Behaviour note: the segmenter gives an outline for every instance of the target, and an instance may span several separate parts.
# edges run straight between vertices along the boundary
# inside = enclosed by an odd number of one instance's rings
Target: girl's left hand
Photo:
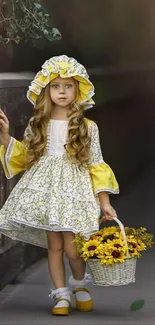
[[[101,219],[102,221],[111,220],[115,217],[117,217],[116,211],[114,210],[112,206],[108,203],[105,204],[101,207],[102,211],[104,214],[104,215]]]

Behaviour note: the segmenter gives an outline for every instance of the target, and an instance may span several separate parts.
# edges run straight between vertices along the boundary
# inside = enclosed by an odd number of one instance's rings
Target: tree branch
[[[0,21],[0,23],[2,23],[12,19],[13,18],[4,18],[4,19]]]
[[[31,14],[35,20],[39,23],[39,22],[33,13],[31,13],[24,5],[24,9],[29,12],[30,16]]]

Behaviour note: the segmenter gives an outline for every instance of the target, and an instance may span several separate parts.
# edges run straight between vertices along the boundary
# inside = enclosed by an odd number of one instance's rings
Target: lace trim
[[[56,232],[63,231],[70,231],[74,233],[74,234],[78,234],[80,232],[73,228],[61,227],[58,226],[58,223],[52,223],[48,226],[40,226],[35,224],[35,225],[32,224],[24,221],[18,220],[12,217],[7,219],[11,222],[13,222],[19,224],[19,226],[17,226],[17,229],[12,229],[12,231],[15,231],[19,229],[20,228],[20,224],[23,225],[29,226],[29,227],[43,230],[47,230],[51,231],[51,230]],[[83,233],[84,236],[89,236],[95,232],[99,231],[97,227],[92,227],[94,228],[90,228],[87,232]],[[57,226],[54,226],[55,225]]]
[[[113,190],[115,189],[107,188],[102,188],[97,190],[96,189],[95,194],[101,193],[99,192],[105,192],[103,191],[108,192],[114,194],[119,194],[119,189]]]
[[[11,179],[14,175],[12,170],[9,165],[9,163],[13,149],[15,140],[12,136],[11,138],[5,154],[4,158],[2,158],[2,163],[5,170],[5,166],[8,172],[8,174],[5,173],[5,175],[7,179]]]
[[[85,272],[85,275],[83,280],[78,280],[74,279],[73,275],[71,275],[68,281],[69,285],[73,288],[74,288],[87,285],[88,283],[92,283],[93,281],[92,277],[89,273]]]
[[[92,201],[92,196],[88,195],[84,197],[81,195],[77,195],[77,192],[76,194],[74,193],[73,195],[73,192],[69,193],[66,193],[62,191],[58,193],[57,192],[57,196],[58,198],[63,197],[67,197],[75,199],[81,202],[88,202]],[[26,188],[28,190],[30,190],[30,192],[35,191],[48,194],[51,194],[51,189],[42,189],[41,187],[35,186],[29,186],[27,187],[21,187],[20,190],[22,190]],[[17,197],[19,197],[19,194],[15,194],[11,195],[10,193],[10,198]],[[94,199],[94,193],[92,193],[93,197]],[[56,188],[56,192],[58,191]]]
[[[47,132],[47,142],[46,147],[47,153],[49,151],[51,144],[50,129],[51,131],[51,120],[48,125]]]
[[[5,162],[4,155],[1,156],[1,161],[5,174],[6,178],[7,177],[9,176],[6,174],[6,166]]]
[[[65,287],[56,289],[55,290],[51,289],[51,294],[50,292],[49,297],[55,301],[60,298],[62,298],[67,295],[70,296],[71,292],[68,287]]]

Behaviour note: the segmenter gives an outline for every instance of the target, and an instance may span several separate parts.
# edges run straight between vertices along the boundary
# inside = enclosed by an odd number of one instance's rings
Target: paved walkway
[[[94,311],[87,313],[80,313],[73,307],[71,316],[65,317],[57,317],[50,314],[52,303],[48,296],[50,284],[50,281],[48,273],[47,260],[45,259],[37,263],[21,274],[21,275],[14,284],[9,285],[0,292],[0,325],[50,325],[48,324],[67,325],[71,324],[77,325],[132,325],[155,325],[155,249],[152,249],[145,253],[145,257],[138,261],[137,274],[137,279],[135,284],[119,287],[101,287],[95,286],[91,287],[92,294],[94,299]],[[144,307],[136,311],[131,311],[130,307],[133,302],[139,299],[145,299],[145,303]],[[69,272],[68,267],[67,268],[67,272]]]

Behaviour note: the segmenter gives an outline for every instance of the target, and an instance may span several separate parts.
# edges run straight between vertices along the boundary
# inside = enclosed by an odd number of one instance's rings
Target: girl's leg
[[[50,297],[53,299],[55,304],[51,311],[53,315],[68,315],[69,313],[71,304],[70,299],[70,295],[69,288],[65,287],[65,269],[63,256],[64,252],[63,237],[61,232],[53,232],[47,231],[48,251],[48,263],[50,275],[53,283],[56,289],[51,291]]]
[[[63,258],[64,248],[63,237],[61,232],[59,232],[47,231],[48,251],[48,260],[49,272],[53,283],[56,289],[57,288],[65,287],[65,270]]]
[[[75,242],[73,242],[75,238],[75,234],[71,232],[65,231],[67,232],[63,232],[64,242],[64,250],[67,257],[69,261],[70,266],[73,274],[74,279],[78,280],[82,280],[84,278],[85,272],[85,264],[84,260],[80,257],[78,255],[76,251],[76,246]]]
[[[71,276],[69,280],[69,284],[71,285],[74,295],[75,293],[76,305],[77,309],[81,311],[88,311],[92,310],[93,306],[93,302],[90,295],[89,291],[86,287],[87,281],[86,282],[85,268],[85,264],[84,260],[80,257],[78,255],[76,251],[76,246],[75,242],[73,242],[75,238],[75,235],[71,232],[63,232],[64,240],[64,250],[69,261],[70,266],[73,274],[73,276]]]

